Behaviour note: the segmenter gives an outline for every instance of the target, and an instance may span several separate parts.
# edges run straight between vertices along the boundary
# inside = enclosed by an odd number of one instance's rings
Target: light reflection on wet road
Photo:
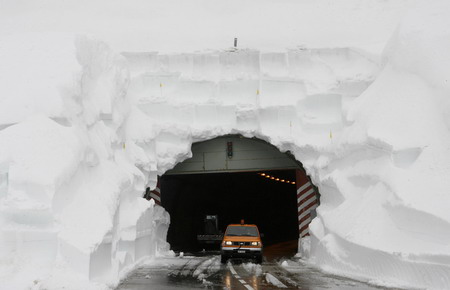
[[[241,263],[235,262],[224,265],[220,263],[220,257],[217,253],[205,253],[197,255],[186,255],[182,258],[178,257],[160,258],[134,272],[119,286],[119,290],[178,289],[242,289],[247,290],[278,289],[282,288],[289,289],[337,289],[352,290],[386,289],[344,278],[325,274],[303,264],[299,260],[289,259],[281,266],[281,260],[273,261],[265,260],[262,265],[247,262]]]

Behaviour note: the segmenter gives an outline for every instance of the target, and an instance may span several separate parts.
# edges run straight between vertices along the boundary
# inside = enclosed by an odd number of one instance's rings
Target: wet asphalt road
[[[186,254],[182,257],[169,257],[159,258],[138,269],[119,285],[118,289],[122,290],[177,289],[245,289],[249,290],[270,289],[305,289],[309,290],[322,289],[364,290],[373,289],[388,289],[381,287],[377,287],[357,281],[341,277],[326,274],[303,263],[295,258],[283,256],[284,245],[276,245],[271,249],[269,248],[261,265],[246,261],[232,261],[226,264],[220,264],[220,252],[204,252],[192,254]]]

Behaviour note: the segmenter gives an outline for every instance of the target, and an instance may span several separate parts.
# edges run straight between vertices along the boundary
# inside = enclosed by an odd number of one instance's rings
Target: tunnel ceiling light
[[[263,177],[267,178],[271,180],[285,183],[295,185],[296,183],[296,182],[283,179],[281,179],[277,177],[275,177],[265,173],[256,173],[259,175]]]

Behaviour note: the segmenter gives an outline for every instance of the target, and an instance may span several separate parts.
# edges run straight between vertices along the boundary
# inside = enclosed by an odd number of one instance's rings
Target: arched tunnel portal
[[[146,198],[153,198],[157,204],[162,206],[169,212],[171,219],[167,240],[175,251],[192,251],[217,247],[220,241],[203,239],[202,235],[215,233],[211,227],[216,227],[219,233],[224,231],[229,223],[238,223],[243,219],[248,223],[256,224],[264,235],[263,240],[265,245],[286,242],[297,245],[298,239],[309,235],[308,226],[315,215],[315,209],[319,203],[319,194],[316,187],[312,184],[303,167],[289,152],[282,153],[275,146],[256,138],[245,138],[239,135],[230,135],[192,144],[192,157],[178,164],[159,178],[157,189],[146,192]]]

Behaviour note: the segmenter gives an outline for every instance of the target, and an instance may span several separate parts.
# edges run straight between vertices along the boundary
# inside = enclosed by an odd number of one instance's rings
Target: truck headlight
[[[232,245],[232,242],[231,241],[227,241],[223,243],[226,245]]]
[[[258,246],[261,244],[258,242],[252,242],[251,245],[254,246]]]

